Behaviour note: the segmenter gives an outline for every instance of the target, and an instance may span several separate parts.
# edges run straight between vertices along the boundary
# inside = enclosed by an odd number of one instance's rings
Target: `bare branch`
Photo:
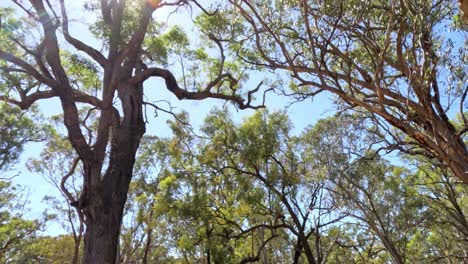
[[[33,77],[40,82],[45,84],[52,88],[56,87],[59,85],[58,84],[55,80],[48,78],[44,76],[40,73],[31,65],[25,61],[17,57],[10,53],[0,50],[0,58],[1,58],[18,66],[25,70],[29,75]]]
[[[65,40],[71,44],[77,49],[84,52],[92,58],[97,62],[104,68],[105,68],[108,62],[106,58],[98,51],[90,46],[79,40],[73,37],[69,34],[69,31],[68,18],[64,2],[64,0],[60,0],[61,11],[62,17],[62,27]]]
[[[211,92],[211,89],[223,81],[227,78],[232,82],[230,83],[237,81],[229,74],[224,74],[218,77],[214,80],[210,82],[204,90],[197,92],[191,92],[186,90],[179,87],[176,80],[174,76],[170,71],[160,68],[149,68],[135,75],[130,81],[131,84],[136,84],[141,83],[150,77],[160,77],[164,79],[166,84],[167,89],[175,95],[179,100],[183,99],[196,100],[200,100],[208,98],[213,98],[222,99],[227,101],[231,101],[237,104],[240,109],[256,109],[263,108],[264,104],[255,106],[251,105],[252,98],[252,94],[259,90],[259,86],[252,91],[248,92],[248,99],[247,103],[243,102],[246,101],[238,95],[232,94],[231,95],[215,92]]]
[[[58,97],[57,93],[53,90],[48,90],[44,91],[37,91],[31,94],[26,96],[26,95],[22,96],[21,100],[17,100],[6,96],[0,96],[0,100],[13,104],[23,109],[27,109],[38,100],[47,99],[55,97]],[[81,91],[74,89],[73,92],[73,96],[77,102],[86,103],[94,106],[98,108],[102,108],[102,101],[95,97],[87,94]]]

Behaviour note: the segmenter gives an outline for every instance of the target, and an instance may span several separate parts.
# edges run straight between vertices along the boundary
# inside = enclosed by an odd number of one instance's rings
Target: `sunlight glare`
[[[158,6],[161,1],[162,0],[145,0],[154,8],[156,8]]]

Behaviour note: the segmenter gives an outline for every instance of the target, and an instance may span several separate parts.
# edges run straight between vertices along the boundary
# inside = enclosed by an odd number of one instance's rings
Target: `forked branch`
[[[264,108],[265,94],[272,89],[265,90],[261,105],[252,105],[253,96],[259,89],[262,83],[261,83],[254,89],[248,92],[248,96],[247,101],[239,95],[233,93],[231,94],[226,94],[219,92],[213,92],[212,88],[220,84],[225,81],[227,81],[232,85],[236,85],[237,81],[231,74],[227,73],[220,75],[208,84],[204,90],[193,92],[179,87],[173,74],[169,70],[153,67],[145,70],[135,75],[130,81],[133,86],[146,80],[151,77],[159,77],[165,79],[166,88],[175,95],[178,99],[201,100],[208,98],[215,98],[233,102],[241,109],[257,109]]]

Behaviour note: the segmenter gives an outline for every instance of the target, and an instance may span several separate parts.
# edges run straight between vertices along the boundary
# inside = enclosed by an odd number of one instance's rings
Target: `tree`
[[[43,140],[43,133],[39,126],[35,126],[34,121],[24,113],[17,107],[12,107],[4,102],[0,102],[0,135],[1,139],[0,146],[0,170],[4,171],[8,169],[8,165],[10,165],[16,161],[22,151],[25,144],[29,142],[35,142]]]
[[[44,147],[39,157],[30,159],[27,165],[28,170],[41,174],[46,181],[60,193],[60,198],[49,194],[43,199],[55,213],[55,221],[59,223],[68,233],[74,240],[74,253],[71,262],[73,264],[78,263],[80,251],[82,253],[84,228],[84,216],[82,211],[77,207],[72,206],[79,198],[82,188],[82,183],[80,180],[80,174],[82,167],[76,154],[66,136],[59,133],[62,116],[58,115],[50,117],[50,123],[53,127],[49,129],[47,138],[44,142]],[[90,143],[92,139],[92,128],[97,126],[95,113],[88,108],[84,107],[79,112],[83,127],[87,132],[87,142]]]
[[[464,0],[459,0],[460,10],[461,10],[463,15],[462,18],[465,23],[467,23],[468,21],[468,1]]]
[[[329,229],[343,218],[335,209],[334,203],[325,187],[325,180],[318,177],[315,171],[309,166],[315,158],[303,151],[305,147],[304,141],[291,135],[292,126],[287,116],[283,113],[270,113],[262,111],[245,120],[232,134],[227,133],[222,127],[215,129],[212,124],[208,131],[214,134],[208,134],[208,138],[221,137],[226,139],[210,142],[206,148],[211,149],[211,153],[222,150],[216,164],[209,160],[209,164],[217,171],[241,177],[251,177],[262,186],[266,195],[262,203],[271,210],[271,215],[276,225],[284,225],[284,229],[291,233],[289,238],[294,241],[291,246],[292,258],[291,263],[299,263],[304,260],[310,263],[325,263],[331,251],[336,246],[333,236],[327,237]],[[228,138],[236,138],[236,142],[229,142]]]
[[[75,242],[73,237],[69,235],[60,235],[55,237],[47,236],[40,236],[28,238],[24,246],[19,249],[10,263],[16,263],[31,264],[35,263],[46,264],[54,264],[71,263],[71,258],[69,257],[74,255],[74,244]],[[82,250],[78,256],[77,261],[82,260],[83,254]]]
[[[452,260],[466,261],[468,258],[468,227],[468,199],[468,189],[460,182],[455,179],[449,170],[435,164],[429,160],[421,159],[410,159],[408,160],[417,166],[417,172],[415,176],[414,184],[423,200],[428,208],[428,212],[432,219],[425,224],[432,230],[431,234],[428,238],[430,251],[435,253],[434,259],[440,261],[444,260],[449,263]]]
[[[357,116],[341,114],[318,122],[313,128],[305,132],[305,144],[316,158],[311,166],[325,175],[323,177],[329,179],[327,186],[332,193],[340,210],[356,220],[345,223],[352,229],[348,233],[352,238],[340,243],[348,247],[355,248],[362,262],[367,263],[391,260],[396,263],[437,262],[466,259],[465,244],[466,223],[465,208],[466,186],[457,179],[448,175],[449,170],[425,160],[410,160],[418,166],[396,166],[383,159],[376,151],[382,143],[365,121]]]
[[[291,136],[291,124],[287,116],[283,113],[258,112],[245,120],[242,124],[236,124],[227,111],[214,110],[207,118],[200,134],[194,133],[185,126],[173,126],[175,137],[171,143],[170,162],[177,165],[160,184],[166,187],[158,191],[159,201],[159,208],[167,208],[165,214],[173,216],[171,223],[182,223],[174,227],[180,249],[188,255],[188,259],[209,263],[246,263],[257,262],[326,263],[329,256],[336,247],[340,232],[336,226],[343,218],[344,214],[339,213],[330,194],[325,187],[326,180],[318,175],[309,165],[316,157],[305,151],[306,141],[301,137]],[[200,253],[200,243],[207,253]],[[185,226],[185,230],[181,233],[178,226]]]
[[[24,218],[24,213],[27,203],[21,193],[23,190],[18,186],[11,183],[11,179],[0,178],[0,261],[3,263],[16,263],[16,256],[19,250],[27,244],[26,240],[30,238],[34,238],[39,230],[42,226],[42,221],[38,220],[29,220]],[[38,120],[37,116],[34,116],[35,111],[32,111],[33,117],[22,112],[18,107],[12,106],[0,101],[0,172],[2,175],[10,169],[12,164],[16,162],[24,147],[28,142],[41,141],[46,128],[38,125],[34,122],[34,118]],[[6,84],[0,83],[0,92],[4,92],[6,88]],[[0,10],[0,16],[2,15]]]
[[[120,242],[121,248],[120,263],[176,263],[173,256],[170,256],[169,252],[171,247],[170,244],[169,226],[175,223],[169,223],[159,208],[164,207],[159,205],[158,197],[163,190],[160,185],[161,181],[167,176],[169,164],[168,141],[154,136],[143,136],[142,142],[135,165],[134,178],[130,186],[130,190],[128,199],[125,210],[125,215]]]
[[[35,237],[37,231],[40,229],[41,225],[40,221],[30,220],[24,219],[22,213],[23,213],[25,204],[21,200],[17,186],[11,185],[11,183],[1,180],[0,183],[0,261],[3,263],[16,263],[15,258],[19,250],[27,244],[26,239]]]
[[[26,110],[39,100],[58,98],[63,114],[63,121],[68,139],[76,153],[82,168],[83,189],[77,202],[72,204],[83,213],[86,226],[83,263],[114,263],[118,254],[117,245],[124,207],[132,174],[136,153],[145,130],[143,84],[151,77],[163,78],[166,88],[179,99],[201,100],[207,98],[216,98],[233,102],[241,109],[262,107],[252,105],[258,87],[246,93],[246,101],[242,97],[239,87],[246,76],[242,67],[228,66],[220,44],[208,35],[201,35],[208,41],[213,40],[220,53],[219,59],[212,58],[202,49],[190,52],[190,44],[181,30],[168,31],[169,36],[162,36],[164,29],[151,18],[155,10],[172,6],[179,7],[188,3],[187,1],[91,1],[84,6],[99,20],[91,30],[103,45],[102,53],[91,44],[74,37],[74,30],[68,18],[67,4],[61,0],[54,7],[49,1],[33,0],[29,1],[12,1],[18,10],[3,10],[0,41],[1,78],[8,86],[8,93],[0,96],[2,100]],[[169,70],[167,61],[174,54],[178,55],[191,53],[192,70],[198,66],[205,66],[202,83],[199,78],[183,87],[179,86],[173,73]],[[98,125],[92,132],[92,140],[88,143],[87,136],[83,133],[84,127],[78,108],[83,104],[91,107],[91,111],[97,113]],[[22,18],[14,17],[21,12],[27,16]],[[197,1],[189,1],[200,7]],[[67,45],[74,48],[67,51]],[[147,102],[158,109],[162,108]]]
[[[420,154],[438,159],[443,165],[451,169],[454,175],[468,183],[468,151],[464,139],[468,130],[466,111],[468,87],[466,83],[468,42],[461,32],[445,33],[453,28],[450,24],[458,6],[452,1],[295,1],[262,1],[232,0],[212,21],[219,21],[230,26],[218,27],[213,23],[204,24],[205,30],[209,32],[242,60],[256,68],[285,72],[289,77],[289,88],[282,88],[285,94],[304,100],[323,92],[331,92],[343,107],[367,111],[383,131],[392,149],[398,149],[415,155]],[[464,123],[456,128],[451,121],[457,111]]]
[[[283,226],[272,224],[272,218],[262,200],[265,194],[262,190],[256,186],[252,188],[253,181],[249,179],[242,179],[242,176],[224,172],[209,165],[207,158],[215,155],[209,145],[220,139],[217,135],[211,142],[207,139],[214,134],[208,134],[201,137],[194,134],[188,124],[187,116],[183,113],[178,119],[184,123],[170,123],[174,133],[174,137],[166,142],[169,156],[169,165],[166,172],[161,179],[155,197],[156,202],[154,210],[160,218],[165,220],[170,237],[166,241],[175,248],[182,258],[188,263],[246,263],[258,261],[262,252],[268,249],[280,251],[281,247],[276,248],[270,247],[271,242],[278,236],[273,233]],[[210,117],[208,123],[221,131],[225,131],[230,129],[227,116],[226,111],[214,111]],[[263,258],[275,259],[272,255],[262,254]],[[220,144],[214,144],[213,147],[220,149]]]

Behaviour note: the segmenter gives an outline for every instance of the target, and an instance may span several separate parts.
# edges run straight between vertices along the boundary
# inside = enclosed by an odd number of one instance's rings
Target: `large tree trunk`
[[[122,89],[119,95],[123,108],[124,116],[117,130],[117,135],[113,135],[111,142],[111,149],[108,167],[103,177],[100,177],[98,169],[90,175],[90,181],[88,182],[83,206],[86,219],[86,227],[83,263],[90,264],[115,264],[117,260],[118,252],[119,235],[129,186],[132,176],[136,153],[145,130],[145,126],[142,114],[142,87],[125,87],[128,89]]]
[[[465,23],[468,23],[468,0],[459,0],[460,9],[463,13],[463,14],[462,18]]]
[[[127,192],[131,177],[131,171],[128,170],[129,164],[123,165],[114,163],[106,176],[116,180],[110,185],[106,185],[103,183],[100,187],[90,191],[90,203],[87,207],[86,215],[87,217],[86,225],[84,263],[93,263],[114,264],[117,256],[117,246],[119,238],[120,228],[123,215],[123,211],[127,196]]]
[[[447,149],[448,157],[444,160],[453,173],[466,184],[468,184],[468,152],[463,142],[458,138],[453,136],[449,138],[454,139],[446,145],[442,143],[442,148]]]

